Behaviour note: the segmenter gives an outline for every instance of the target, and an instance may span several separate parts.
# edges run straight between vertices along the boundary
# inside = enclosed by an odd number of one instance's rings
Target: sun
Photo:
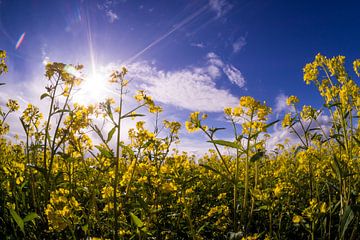
[[[102,101],[107,97],[108,91],[106,85],[108,81],[106,74],[98,71],[94,71],[89,75],[84,77],[82,82],[79,88],[73,96],[73,102],[86,105],[87,104],[97,103]]]

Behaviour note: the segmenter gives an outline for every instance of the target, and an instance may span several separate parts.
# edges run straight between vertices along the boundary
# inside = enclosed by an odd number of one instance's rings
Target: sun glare
[[[88,76],[85,77],[82,84],[80,85],[80,89],[74,94],[73,101],[82,104],[87,104],[99,102],[106,98],[106,87],[107,79],[105,74],[102,74],[98,72],[94,71],[93,73]]]

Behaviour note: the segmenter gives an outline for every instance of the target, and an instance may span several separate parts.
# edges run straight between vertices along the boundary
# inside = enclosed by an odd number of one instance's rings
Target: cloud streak
[[[209,5],[212,10],[216,13],[216,18],[219,18],[223,16],[232,9],[233,6],[225,0],[209,0]]]
[[[207,54],[208,61],[211,65],[212,67],[217,68],[222,70],[230,81],[234,84],[241,88],[243,88],[244,87],[246,83],[245,79],[242,74],[241,71],[234,66],[230,64],[227,64],[222,61],[219,56],[212,52],[211,52]]]
[[[208,9],[208,6],[206,4],[205,6],[201,8],[181,21],[173,26],[170,30],[159,37],[149,44],[144,48],[134,55],[127,60],[126,60],[124,64],[128,64],[131,63],[143,54],[158,44],[163,40],[165,39],[173,33],[188,23],[204,12]]]
[[[243,47],[247,44],[246,39],[245,37],[241,37],[235,41],[232,45],[233,49],[233,53],[237,53],[240,52]]]

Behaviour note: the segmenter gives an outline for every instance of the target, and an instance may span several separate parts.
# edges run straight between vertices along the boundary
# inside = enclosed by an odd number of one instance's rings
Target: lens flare
[[[15,49],[18,49],[22,43],[25,37],[26,33],[25,31],[24,33],[22,33],[18,40],[16,44]]]

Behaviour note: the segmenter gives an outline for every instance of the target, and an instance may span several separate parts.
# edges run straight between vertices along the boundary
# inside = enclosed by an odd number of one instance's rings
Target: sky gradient
[[[266,101],[273,109],[272,120],[280,118],[286,109],[284,102],[288,95],[298,95],[302,104],[310,104],[316,107],[321,106],[321,100],[314,87],[308,86],[302,81],[302,67],[319,52],[327,56],[343,55],[347,57],[349,66],[354,59],[359,58],[360,26],[359,10],[360,4],[355,1],[314,1],[196,0],[192,1],[178,0],[167,1],[113,0],[70,0],[66,1],[26,0],[0,0],[0,49],[7,50],[9,71],[1,80],[8,84],[1,88],[1,106],[8,97],[18,99],[23,108],[28,102],[46,106],[38,99],[46,84],[44,74],[44,62],[51,61],[85,65],[85,71],[88,76],[96,77],[99,88],[107,72],[115,67],[126,66],[129,70],[128,78],[132,81],[133,89],[145,89],[165,109],[162,118],[184,122],[190,111],[202,111],[210,113],[209,125],[217,127],[223,125],[222,109],[227,106],[235,106],[241,96],[250,95],[261,101]],[[208,146],[200,135],[190,135],[183,131],[183,149],[188,150],[196,143],[199,149]],[[112,91],[105,87],[102,95],[91,91],[94,85],[89,85],[81,98],[87,101],[101,101]],[[277,127],[271,131],[278,137],[286,135]]]

